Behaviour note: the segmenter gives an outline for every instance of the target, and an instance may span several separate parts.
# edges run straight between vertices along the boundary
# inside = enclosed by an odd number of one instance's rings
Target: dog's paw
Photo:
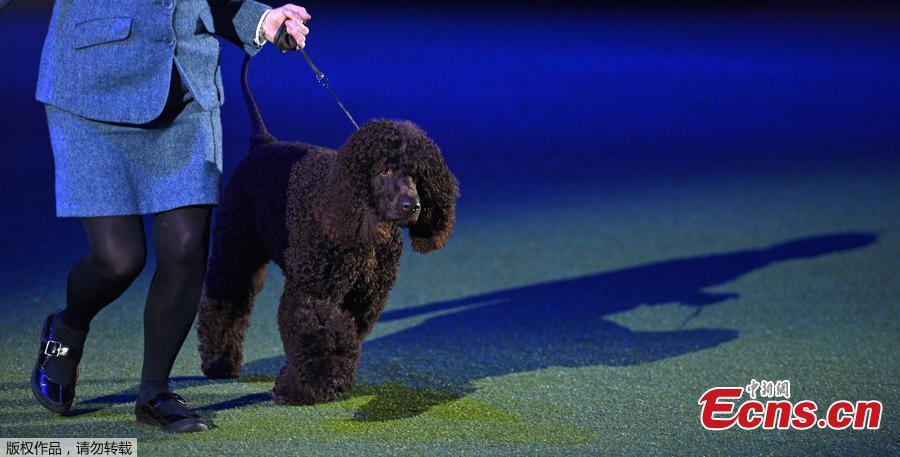
[[[240,375],[240,366],[236,367],[231,361],[223,358],[220,358],[208,364],[204,363],[201,368],[204,374],[210,379],[227,379],[238,378]]]
[[[339,399],[344,396],[345,392],[341,390],[325,389],[318,389],[314,390],[306,389],[293,389],[288,392],[281,392],[276,386],[271,392],[271,396],[274,403],[281,405],[310,405],[330,402]]]
[[[322,384],[314,385],[292,382],[287,382],[280,378],[276,382],[271,392],[272,399],[276,404],[285,405],[309,405],[330,402],[342,398],[353,386],[353,381],[349,379],[334,379],[324,380]]]

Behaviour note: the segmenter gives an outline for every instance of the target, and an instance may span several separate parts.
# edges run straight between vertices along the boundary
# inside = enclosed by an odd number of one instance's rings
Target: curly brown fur
[[[278,324],[287,360],[273,388],[273,398],[279,404],[309,404],[333,400],[354,386],[362,342],[379,317],[395,283],[402,249],[402,228],[408,228],[414,250],[425,253],[445,246],[454,226],[458,184],[433,141],[413,122],[378,119],[365,123],[338,151],[305,143],[278,141],[267,132],[246,83],[246,61],[243,85],[254,125],[251,152],[236,168],[225,189],[219,206],[210,261],[199,314],[198,333],[203,372],[210,378],[238,377],[242,361],[242,343],[255,295],[262,287],[267,263],[272,260],[283,270],[286,280],[278,311]]]

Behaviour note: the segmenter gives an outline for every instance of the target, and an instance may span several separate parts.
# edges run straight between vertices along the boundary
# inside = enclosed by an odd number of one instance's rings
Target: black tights
[[[187,206],[155,214],[153,222],[153,243],[157,262],[144,309],[144,356],[139,399],[144,402],[160,391],[168,390],[168,378],[179,351],[194,322],[206,269],[209,241],[211,206]],[[98,312],[121,295],[141,272],[146,260],[146,245],[142,215],[89,217],[82,219],[90,245],[90,252],[76,262],[69,274],[67,284],[67,306],[60,316],[62,325],[84,331],[88,330],[90,322]]]

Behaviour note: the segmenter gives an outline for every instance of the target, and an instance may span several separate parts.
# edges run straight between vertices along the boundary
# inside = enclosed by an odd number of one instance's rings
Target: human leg
[[[209,428],[203,420],[179,394],[169,391],[168,380],[172,366],[195,318],[206,268],[209,239],[211,206],[186,206],[158,213],[154,216],[153,241],[157,259],[157,265],[150,287],[144,313],[144,357],[140,388],[135,406],[135,417],[140,422],[159,426],[164,430],[177,433],[203,431]]]
[[[168,379],[172,366],[195,319],[206,268],[209,241],[211,206],[186,206],[158,213],[154,216],[153,231],[153,241],[157,263],[145,306],[144,317],[144,354],[139,401],[146,402],[157,394],[168,390]]]
[[[58,318],[64,326],[84,332],[88,331],[90,322],[103,308],[116,299],[127,289],[143,269],[146,259],[146,243],[141,216],[106,216],[81,218],[89,241],[90,251],[73,265],[67,277],[67,305]]]
[[[103,216],[82,219],[91,246],[88,254],[79,259],[69,272],[67,283],[67,306],[48,315],[42,323],[40,348],[31,379],[33,393],[38,402],[53,412],[64,414],[69,410],[75,395],[75,382],[79,374],[78,366],[91,319],[104,307],[120,296],[140,272],[144,264],[146,252],[142,221],[140,216]]]

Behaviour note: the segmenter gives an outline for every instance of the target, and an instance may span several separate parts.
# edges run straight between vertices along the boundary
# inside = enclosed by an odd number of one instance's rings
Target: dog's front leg
[[[354,319],[331,301],[306,295],[290,295],[285,292],[278,309],[278,324],[287,360],[276,381],[273,391],[273,400],[280,404],[311,404],[335,400],[353,387],[360,353]]]

